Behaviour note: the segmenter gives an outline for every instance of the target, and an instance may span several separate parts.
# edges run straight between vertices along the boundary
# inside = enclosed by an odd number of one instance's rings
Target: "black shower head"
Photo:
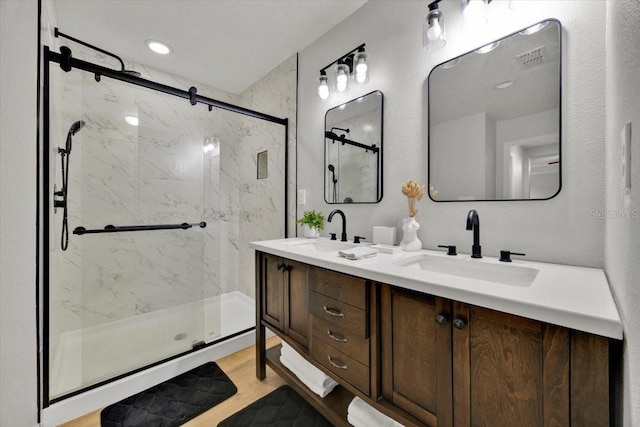
[[[336,171],[335,170],[335,169],[334,165],[330,164],[328,166],[328,170],[332,172]]]
[[[73,136],[80,130],[85,126],[85,122],[81,120],[79,120],[72,124],[72,125],[69,130],[69,134]]]

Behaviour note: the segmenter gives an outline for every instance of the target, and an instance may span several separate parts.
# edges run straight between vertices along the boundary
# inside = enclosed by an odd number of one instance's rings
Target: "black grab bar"
[[[173,229],[188,229],[197,226],[201,228],[205,228],[207,224],[204,222],[188,224],[190,223],[175,224],[153,225],[125,226],[120,226],[108,225],[103,228],[105,229],[87,229],[84,227],[76,227],[73,232],[74,235],[94,234],[105,233],[140,231],[162,230]]]

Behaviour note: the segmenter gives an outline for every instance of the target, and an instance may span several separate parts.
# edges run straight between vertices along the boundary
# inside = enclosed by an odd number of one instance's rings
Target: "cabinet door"
[[[461,303],[453,302],[453,323],[454,423],[456,427],[481,426],[570,426],[569,412],[569,333],[566,329],[536,321]]]
[[[308,347],[308,340],[310,325],[309,321],[308,300],[308,284],[307,265],[286,259],[286,280],[285,309],[285,333],[304,347]]]
[[[450,301],[440,298],[383,285],[381,291],[381,339],[382,395],[386,399],[429,425],[441,427],[452,426],[452,395]]]
[[[266,254],[261,254],[261,271],[260,277],[262,289],[261,302],[262,318],[271,325],[281,331],[284,331],[284,277],[283,273],[285,265],[282,258]]]

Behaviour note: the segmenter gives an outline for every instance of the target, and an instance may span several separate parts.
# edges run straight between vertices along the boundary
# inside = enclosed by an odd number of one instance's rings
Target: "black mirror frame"
[[[558,189],[554,194],[547,198],[539,199],[488,199],[466,200],[435,200],[429,191],[429,198],[434,202],[438,203],[461,202],[501,202],[524,201],[534,201],[549,200],[557,196],[562,189],[562,85],[562,57],[563,53],[562,48],[562,26],[560,20],[553,18],[548,18],[531,24],[524,28],[493,41],[499,41],[515,35],[526,29],[543,22],[555,22],[558,26],[558,92],[559,99],[558,102],[558,142],[559,168]],[[428,106],[427,121],[427,126],[428,138],[427,142],[428,170],[427,184],[430,188],[431,182],[431,111],[429,103],[430,97],[430,84],[428,83],[432,73],[437,67],[460,58],[472,52],[481,47],[492,43],[493,42],[484,43],[480,46],[462,54],[438,64],[431,69],[427,78],[427,102]]]
[[[357,99],[371,95],[375,93],[379,93],[380,99],[380,143],[377,154],[378,160],[377,183],[377,198],[375,201],[346,203],[342,202],[329,202],[327,199],[327,181],[325,173],[327,165],[327,152],[326,147],[327,139],[324,135],[327,128],[327,116],[329,112],[340,107],[338,106],[334,107],[326,111],[324,119],[323,133],[323,196],[325,203],[332,205],[343,204],[371,204],[380,203],[383,197],[383,158],[384,122],[384,95],[382,91],[378,90],[375,90],[365,94],[339,105],[341,105],[356,101]]]

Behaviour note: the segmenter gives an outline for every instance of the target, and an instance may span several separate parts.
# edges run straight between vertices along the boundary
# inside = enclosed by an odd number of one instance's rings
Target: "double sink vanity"
[[[257,377],[265,378],[265,365],[269,365],[335,425],[347,426],[346,407],[355,395],[406,426],[518,425],[599,426],[610,425],[610,353],[623,337],[621,322],[603,270],[516,260],[508,264],[491,257],[473,259],[468,255],[449,256],[444,252],[426,250],[385,254],[359,260],[347,260],[337,253],[356,246],[353,242],[296,238],[251,243],[256,252]],[[279,362],[280,346],[265,349],[265,326],[341,385],[323,399],[312,393]]]

